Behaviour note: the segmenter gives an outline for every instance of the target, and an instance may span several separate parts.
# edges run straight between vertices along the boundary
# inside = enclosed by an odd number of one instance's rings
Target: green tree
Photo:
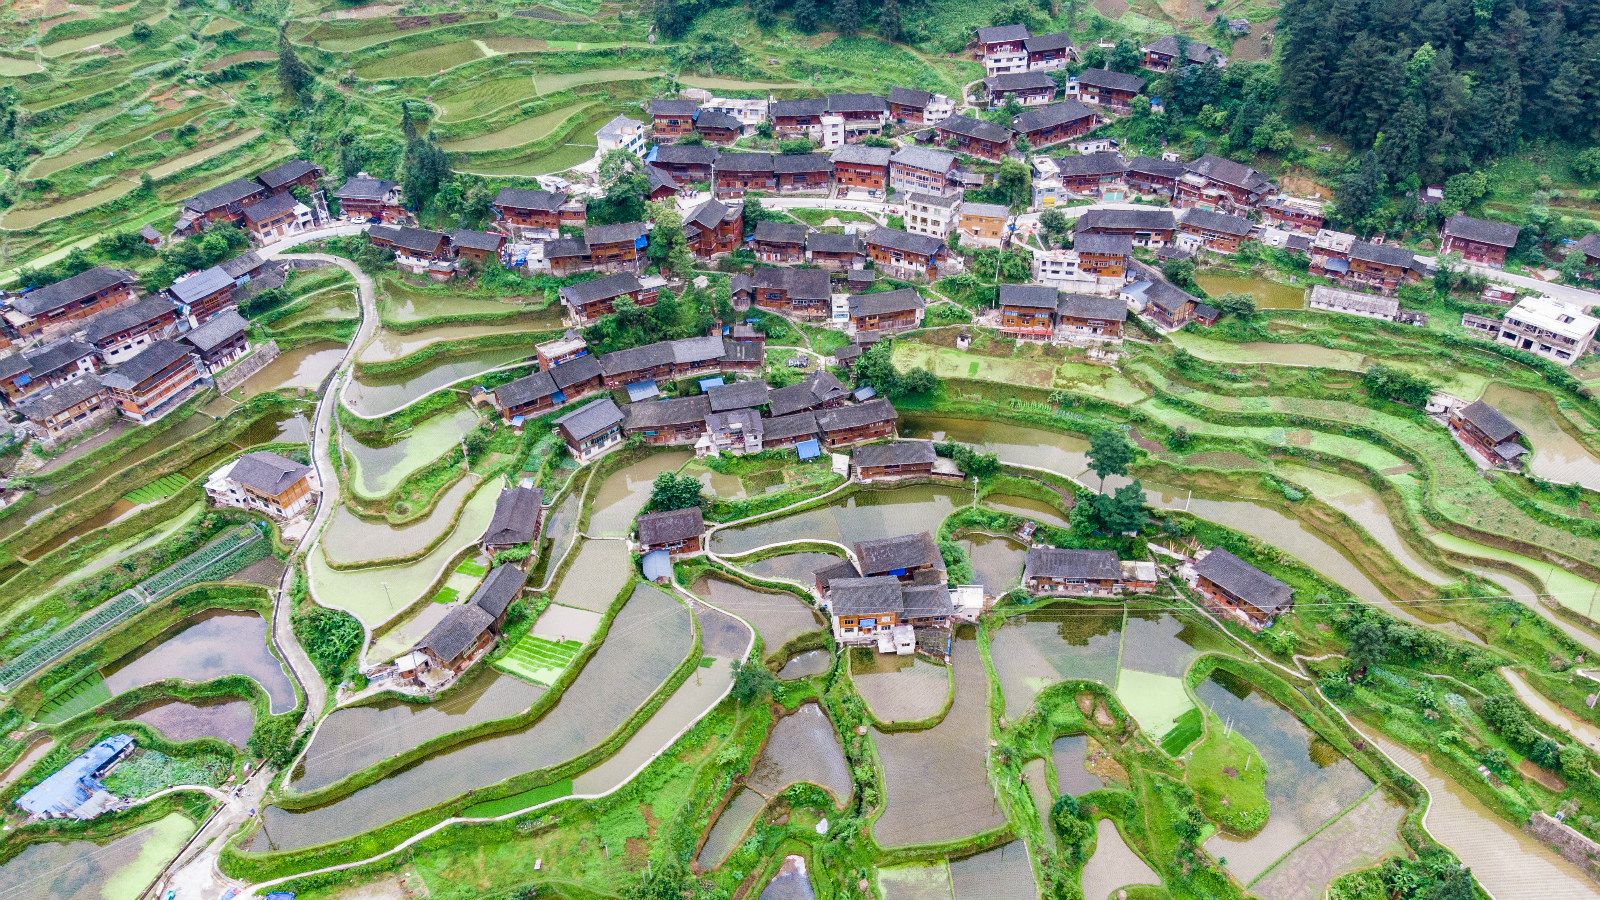
[[[1162,265],[1162,273],[1166,280],[1172,284],[1184,290],[1193,292],[1199,289],[1194,277],[1197,267],[1195,261],[1191,258],[1172,258]]]
[[[672,472],[661,472],[653,482],[648,510],[656,512],[673,510],[699,506],[703,505],[703,484],[698,478],[687,474],[682,475]]]
[[[777,680],[769,670],[757,660],[734,661],[733,665],[734,682],[729,694],[737,703],[748,704],[770,695],[776,686]]]
[[[649,258],[675,273],[686,273],[692,268],[693,262],[682,227],[682,217],[669,199],[649,204],[650,214],[656,223],[647,250]]]
[[[1252,294],[1230,292],[1222,295],[1213,301],[1218,310],[1225,314],[1229,314],[1246,321],[1253,319],[1257,313],[1257,306]]]
[[[133,24],[129,35],[136,41],[143,42],[149,39],[153,33],[153,29],[146,22],[138,21]]]
[[[900,386],[903,392],[913,394],[927,394],[936,391],[940,385],[940,379],[926,368],[918,367],[910,370],[902,376]]]
[[[860,12],[857,0],[835,0],[833,7],[832,17],[835,27],[840,34],[847,37],[855,36],[859,31],[861,22]]]
[[[901,390],[900,376],[893,363],[891,345],[886,341],[881,341],[872,346],[859,357],[854,368],[855,382],[858,386],[870,386],[876,389],[879,394],[888,397],[897,396]]]
[[[314,74],[299,58],[287,36],[286,27],[280,28],[278,50],[278,69],[279,83],[284,90],[298,97],[303,97],[314,83]]]
[[[1149,517],[1144,504],[1145,498],[1141,483],[1137,479],[1109,494],[1097,494],[1093,499],[1094,512],[1101,529],[1108,533],[1114,534],[1139,531],[1146,523]]]
[[[1579,153],[1576,157],[1572,166],[1575,175],[1580,181],[1591,182],[1600,181],[1600,147],[1592,147]]]
[[[1060,210],[1051,208],[1043,211],[1039,218],[1039,225],[1051,243],[1060,244],[1069,235],[1071,228],[1070,222]]]
[[[878,34],[886,40],[893,42],[901,40],[904,34],[900,8],[898,0],[885,0],[880,10],[877,26]]]
[[[996,178],[998,190],[1003,198],[1003,202],[1014,209],[1026,207],[1031,201],[1031,169],[1018,160],[1007,158],[1000,165]]]
[[[799,0],[794,7],[793,17],[795,28],[803,33],[811,34],[816,32],[819,24],[819,12],[815,0]]]
[[[1352,669],[1359,671],[1381,663],[1386,660],[1390,651],[1390,643],[1387,631],[1381,623],[1364,619],[1349,627],[1345,635],[1347,643],[1346,657]]]
[[[1139,71],[1142,61],[1142,55],[1137,44],[1130,38],[1123,38],[1117,42],[1110,55],[1108,63],[1110,69],[1125,73],[1134,73]]]
[[[1133,446],[1121,429],[1101,429],[1091,436],[1087,457],[1091,468],[1100,478],[1103,490],[1105,478],[1111,474],[1126,475],[1134,458]]]
[[[1564,776],[1570,783],[1580,783],[1588,778],[1590,767],[1587,753],[1581,745],[1574,743],[1562,747],[1559,756],[1561,769]]]
[[[1407,371],[1376,363],[1363,374],[1362,383],[1369,396],[1423,408],[1438,387],[1427,379]]]
[[[762,28],[769,28],[776,23],[776,13],[774,0],[751,0],[751,10],[756,24]]]

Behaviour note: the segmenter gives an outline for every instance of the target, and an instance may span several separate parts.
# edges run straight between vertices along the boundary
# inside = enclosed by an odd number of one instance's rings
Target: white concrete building
[[[726,114],[739,121],[742,133],[746,136],[754,134],[756,127],[769,118],[769,101],[764,99],[748,99],[712,97],[702,103],[701,110],[712,110]]]
[[[1056,161],[1048,157],[1040,155],[1031,158],[1030,163],[1032,170],[1032,189],[1031,206],[1036,209],[1046,209],[1054,207],[1063,197],[1063,187],[1060,175],[1060,168]]]
[[[1567,366],[1576,362],[1592,347],[1600,320],[1586,314],[1577,308],[1568,306],[1547,297],[1525,297],[1505,314],[1495,339],[1499,343],[1515,347]]]
[[[945,239],[955,227],[962,198],[960,193],[942,196],[919,192],[908,195],[904,217],[905,229],[908,233],[920,234]]]
[[[1324,285],[1315,285],[1308,295],[1307,306],[1311,309],[1392,321],[1396,320],[1399,309],[1399,302],[1395,297],[1340,289]]]
[[[1032,262],[1033,278],[1035,282],[1069,292],[1092,293],[1099,289],[1102,278],[1079,270],[1079,255],[1075,250],[1055,249],[1035,253]],[[1118,279],[1103,279],[1109,283]]]
[[[646,129],[644,123],[619,114],[596,132],[597,146],[595,157],[597,160],[614,150],[625,150],[635,156],[642,158],[646,152],[645,133]]]

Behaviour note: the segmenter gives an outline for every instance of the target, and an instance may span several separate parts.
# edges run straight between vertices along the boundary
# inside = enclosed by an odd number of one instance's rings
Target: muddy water
[[[1000,494],[989,494],[982,499],[981,504],[995,510],[1031,519],[1039,523],[1059,527],[1068,527],[1070,523],[1056,508],[1042,501],[1023,497]]]
[[[808,876],[804,857],[796,855],[786,856],[778,872],[762,891],[758,900],[815,900],[816,894]]]
[[[1056,773],[1058,793],[1078,796],[1105,787],[1104,781],[1097,775],[1087,770],[1087,737],[1081,734],[1064,736],[1056,739],[1052,746],[1052,760]]]
[[[546,513],[542,534],[544,539],[549,541],[550,550],[547,565],[547,572],[553,574],[571,548],[577,533],[578,519],[581,507],[581,484]]]
[[[588,540],[581,543],[553,598],[553,602],[603,613],[608,609],[627,582],[631,573],[631,562],[627,545],[620,540]]]
[[[1600,753],[1600,728],[1578,718],[1558,704],[1548,699],[1531,685],[1521,673],[1507,666],[1497,670],[1510,684],[1520,700],[1544,720],[1592,750]]]
[[[1196,613],[1178,613],[1130,608],[1125,622],[1121,656],[1121,668],[1173,677],[1182,677],[1194,659],[1207,650],[1226,652],[1235,650],[1237,646],[1220,634]]]
[[[361,518],[342,505],[337,508],[321,536],[320,547],[327,560],[336,565],[359,565],[374,560],[411,557],[422,553],[453,528],[465,539],[478,538],[487,522],[482,523],[474,534],[462,528],[462,523],[477,519],[463,510],[471,496],[473,510],[485,507],[491,512],[498,493],[496,485],[482,485],[475,477],[466,477],[459,480],[447,490],[432,511],[426,517],[403,526],[394,526],[383,520],[369,520]]]
[[[883,768],[885,809],[873,826],[876,839],[886,847],[957,840],[1004,824],[1004,812],[996,807],[986,768],[988,724],[987,706],[988,684],[975,639],[955,640],[953,651],[955,693],[951,709],[937,727],[926,731],[873,735]]]
[[[1197,272],[1194,279],[1212,298],[1228,293],[1243,293],[1252,295],[1258,308],[1265,309],[1300,309],[1304,307],[1305,287],[1285,284],[1265,278],[1242,275],[1224,270]]]
[[[341,441],[341,448],[352,458],[351,481],[357,495],[376,498],[394,489],[409,475],[456,447],[460,438],[478,422],[478,416],[473,410],[465,408],[428,419],[399,439],[382,446],[369,446],[345,434]]]
[[[1562,428],[1559,422],[1560,413],[1552,407],[1552,401],[1538,394],[1493,381],[1486,389],[1481,399],[1501,412],[1520,429],[1534,452],[1529,466],[1534,475],[1559,483],[1578,483],[1592,490],[1600,490],[1600,459],[1588,448]]]
[[[206,737],[214,737],[242,749],[249,737],[253,724],[253,712],[249,703],[242,700],[231,700],[209,703],[196,703],[174,700],[148,704],[140,708],[130,719],[150,726],[171,740],[180,742]]]
[[[1392,556],[1415,575],[1434,584],[1447,584],[1456,579],[1417,556],[1402,540],[1378,494],[1372,487],[1356,479],[1308,467],[1287,465],[1279,467],[1279,473],[1284,477],[1311,490],[1315,497],[1347,515],[1364,529]]]
[[[648,502],[653,481],[660,473],[677,470],[694,456],[691,452],[675,450],[653,454],[610,475],[592,496],[591,515],[586,534],[593,536],[626,537],[632,529],[634,519]]]
[[[889,490],[861,490],[831,505],[749,525],[719,530],[711,538],[711,548],[719,554],[736,555],[770,544],[809,539],[828,540],[849,545],[858,541],[925,531],[936,532],[945,517],[959,507],[971,503],[971,492],[943,486],[916,485]]]
[[[554,318],[545,323],[533,322],[500,323],[484,325],[451,325],[425,328],[410,332],[381,330],[374,340],[362,349],[358,358],[359,363],[387,362],[402,359],[435,344],[456,341],[465,341],[495,335],[525,331],[532,332],[548,330],[557,324]]]
[[[1331,880],[1344,873],[1372,866],[1385,857],[1406,852],[1398,837],[1397,830],[1407,811],[1404,805],[1380,790],[1375,790],[1344,814],[1286,856],[1251,885],[1252,892],[1270,900],[1299,900],[1323,897]]]
[[[175,813],[104,843],[85,841],[44,842],[32,844],[0,866],[0,900],[80,900],[137,897],[171,860],[196,830],[195,822]]]
[[[1299,721],[1295,715],[1252,686],[1222,673],[1215,673],[1194,690],[1203,707],[1251,743],[1268,767],[1264,788],[1271,812],[1266,826],[1252,838],[1242,839],[1218,833],[1205,846],[1216,857],[1226,858],[1228,871],[1247,883],[1367,792],[1373,784],[1355,765]]]
[[[812,650],[799,654],[787,662],[779,672],[779,678],[785,680],[794,680],[822,674],[830,668],[832,661],[831,654],[826,650]]]
[[[103,671],[107,687],[115,695],[139,686],[171,678],[200,683],[231,674],[242,674],[257,681],[269,695],[271,713],[278,714],[291,710],[296,702],[295,690],[282,665],[269,649],[267,643],[267,622],[254,612],[212,611],[187,620]]]
[[[1153,869],[1128,846],[1110,819],[1101,819],[1098,824],[1094,853],[1081,871],[1084,900],[1106,900],[1119,888],[1135,884],[1160,885],[1161,881]]]
[[[471,378],[496,367],[527,359],[532,353],[531,338],[530,345],[522,347],[504,347],[472,352],[445,354],[431,362],[392,374],[362,375],[352,378],[345,387],[342,399],[351,410],[363,416],[381,416],[402,408],[434,390]],[[471,385],[461,385],[463,392]]]
[[[385,318],[399,323],[414,322],[444,316],[483,316],[502,317],[514,312],[519,314],[516,326],[507,330],[552,330],[561,326],[561,308],[559,304],[551,304],[542,309],[536,310],[530,308],[534,301],[543,304],[543,297],[524,298],[527,302],[497,299],[474,299],[452,294],[437,295],[400,286],[392,282],[386,288],[388,300],[383,309]]]
[[[975,534],[962,539],[960,543],[968,552],[977,581],[983,585],[987,594],[997,597],[1020,584],[1023,567],[1027,557],[1027,548],[1010,538],[983,534]]]
[[[747,563],[740,563],[738,567],[760,578],[790,580],[809,587],[815,583],[814,575],[817,570],[840,562],[840,557],[822,553],[805,552],[778,555]]]
[[[54,747],[54,740],[47,736],[36,742],[15,760],[7,769],[0,773],[0,789],[3,789],[25,773],[35,763],[46,755]]]
[[[1070,477],[1078,477],[1088,470],[1086,455],[1088,441],[1078,437],[998,422],[915,415],[904,415],[899,426],[903,436],[964,443],[998,455],[1002,462],[1048,469]]]
[[[360,317],[360,306],[355,294],[346,289],[317,295],[311,298],[304,307],[272,321],[268,325],[274,332],[283,332],[300,325],[315,322],[352,320]]]
[[[252,850],[297,848],[337,840],[367,831],[426,807],[499,782],[517,774],[546,768],[586,752],[610,735],[657,690],[682,661],[692,644],[693,620],[686,606],[652,586],[641,585],[617,616],[605,641],[553,708],[531,726],[448,750],[325,806],[295,813],[269,806],[263,813],[263,828],[251,845]]]
[[[864,667],[851,663],[851,677],[868,708],[877,719],[887,722],[925,720],[939,713],[943,708],[951,690],[950,671],[948,667],[914,656],[904,657],[874,653],[873,662]]]
[[[750,788],[769,798],[775,797],[794,783],[813,783],[830,791],[841,806],[849,800],[852,790],[850,770],[834,726],[817,703],[811,702],[801,706],[796,712],[779,720],[773,729],[766,746],[750,773],[747,783]]]
[[[991,655],[1005,700],[1005,717],[1014,722],[1026,712],[1036,696],[1048,686],[1066,680],[1090,680],[1107,686],[1116,684],[1124,608],[1080,604],[1060,603],[1007,619],[1003,627],[993,633]]]
[[[1425,827],[1442,844],[1454,852],[1478,880],[1497,900],[1593,900],[1597,887],[1574,866],[1549,848],[1491,812],[1473,795],[1423,757],[1366,727],[1362,729],[1365,736],[1428,790],[1430,801],[1424,820]]]
[[[546,689],[493,670],[482,673],[467,690],[433,704],[418,704],[397,700],[384,700],[373,704],[342,708],[334,711],[321,723],[298,767],[291,785],[300,794],[317,790],[339,779],[440,736],[485,722],[511,717],[527,710]]]
[[[795,638],[805,634],[826,629],[826,624],[820,614],[802,601],[789,594],[755,590],[720,579],[702,579],[692,588],[696,595],[707,599],[715,606],[738,616],[753,625],[764,641],[764,653],[771,655]]]
[[[240,386],[229,393],[229,397],[242,400],[255,395],[283,389],[301,389],[315,392],[334,371],[345,354],[346,346],[335,342],[316,342],[285,353],[251,376]]]
[[[1010,900],[1027,900],[1038,897],[1038,890],[1026,845],[1021,841],[1014,841],[996,849],[958,860],[952,860],[949,864],[954,900],[987,900],[991,898],[1006,898]]]
[[[706,839],[696,859],[701,868],[707,870],[714,869],[722,863],[739,843],[768,801],[758,793],[749,789],[742,789],[721,812]]]

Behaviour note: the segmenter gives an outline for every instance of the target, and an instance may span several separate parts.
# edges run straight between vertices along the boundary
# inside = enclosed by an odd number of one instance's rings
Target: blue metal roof
[[[105,738],[84,752],[22,796],[17,802],[19,807],[32,814],[71,814],[101,788],[95,777],[106,765],[119,757],[133,745],[134,738],[126,733]]]
[[[642,569],[647,580],[672,579],[672,568],[669,551],[665,549],[659,549],[646,554],[642,559]]]
[[[652,379],[645,380],[626,385],[627,394],[630,402],[637,402],[661,396],[656,381]]]
[[[855,401],[861,402],[874,398],[877,393],[874,387],[868,385],[857,389],[852,395]]]
[[[719,376],[710,378],[702,379],[699,382],[699,386],[702,392],[708,392],[711,388],[724,386],[724,379]]]
[[[811,439],[799,442],[795,445],[799,458],[802,460],[817,458],[821,455],[821,449],[820,442],[816,439]]]

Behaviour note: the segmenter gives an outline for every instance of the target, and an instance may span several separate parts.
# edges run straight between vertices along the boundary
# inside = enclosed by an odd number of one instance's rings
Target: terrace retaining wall
[[[269,341],[247,357],[215,376],[216,386],[219,392],[225,394],[278,358],[280,351],[275,341]]]
[[[1574,829],[1541,811],[1533,814],[1526,828],[1528,832],[1560,853],[1564,858],[1578,866],[1593,881],[1600,882],[1600,844],[1588,838]]]

